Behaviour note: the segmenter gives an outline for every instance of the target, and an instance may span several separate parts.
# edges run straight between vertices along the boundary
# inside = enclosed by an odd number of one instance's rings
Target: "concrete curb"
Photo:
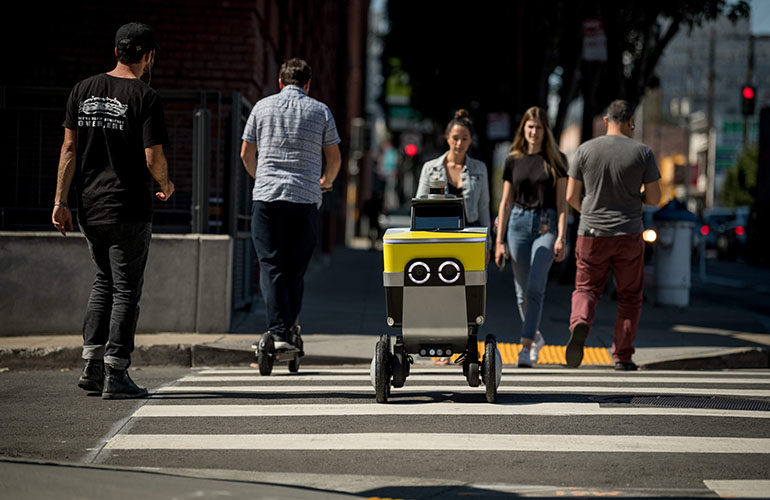
[[[160,345],[138,346],[132,355],[132,366],[138,367],[149,366],[172,366],[193,367],[216,366],[247,366],[256,361],[253,350],[226,348],[202,344],[177,344],[175,345]],[[0,368],[8,368],[16,370],[41,370],[79,367],[83,364],[80,347],[54,347],[50,348],[8,348],[0,349]],[[302,365],[317,365],[328,366],[370,363],[371,359],[352,356],[335,356],[306,354],[301,360]]]
[[[664,360],[640,365],[640,369],[647,370],[713,370],[736,369],[765,368],[770,368],[770,349],[764,348],[738,348],[721,355],[683,358]]]
[[[253,350],[222,347],[204,344],[159,344],[155,345],[138,346],[133,353],[132,365],[137,367],[148,366],[170,366],[193,367],[216,366],[247,366],[256,361]],[[770,348],[737,348],[718,355],[681,357],[639,364],[641,370],[704,370],[745,369],[770,369]],[[41,370],[80,367],[82,363],[80,347],[53,347],[49,348],[0,348],[0,368],[8,368],[16,370]],[[351,356],[314,355],[310,353],[302,357],[301,364],[309,365],[334,366],[356,364],[369,364],[371,359],[367,357]]]

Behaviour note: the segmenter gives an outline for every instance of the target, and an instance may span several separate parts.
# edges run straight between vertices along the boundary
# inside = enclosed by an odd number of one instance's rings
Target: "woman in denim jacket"
[[[548,126],[545,109],[532,107],[525,112],[514,138],[505,164],[503,190],[498,212],[499,230],[496,237],[495,260],[501,269],[506,258],[511,257],[518,307],[523,323],[521,335],[522,348],[519,353],[518,367],[530,367],[537,362],[540,350],[546,342],[539,330],[541,320],[543,301],[549,270],[554,260],[560,263],[566,256],[567,204],[566,200],[567,160],[558,149]]]
[[[430,182],[438,180],[445,182],[445,193],[455,195],[464,199],[466,222],[466,227],[487,227],[489,235],[490,219],[489,205],[490,201],[487,169],[484,162],[471,158],[467,153],[472,141],[473,130],[472,123],[466,110],[462,109],[456,112],[453,118],[446,127],[445,134],[449,150],[439,157],[424,163],[421,172],[416,197],[429,194]],[[491,250],[491,241],[487,238],[488,250]]]

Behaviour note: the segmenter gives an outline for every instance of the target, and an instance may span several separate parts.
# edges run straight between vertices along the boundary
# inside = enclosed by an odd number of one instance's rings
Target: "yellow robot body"
[[[462,199],[442,199],[412,200],[412,228],[390,228],[383,237],[383,253],[384,265],[383,282],[386,292],[387,324],[395,328],[400,327],[407,353],[439,356],[462,352],[466,349],[470,332],[474,334],[485,319],[487,227],[464,227]],[[432,231],[424,229],[436,226]]]

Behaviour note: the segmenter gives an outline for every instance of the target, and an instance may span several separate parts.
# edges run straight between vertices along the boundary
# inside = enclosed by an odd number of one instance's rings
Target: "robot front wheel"
[[[502,364],[501,358],[496,344],[496,340],[494,336],[488,335],[485,342],[485,350],[481,368],[482,380],[485,386],[486,397],[487,403],[495,403],[497,396],[497,389],[500,383]]]
[[[392,376],[390,346],[390,340],[388,335],[383,335],[376,344],[374,357],[372,361],[371,372],[376,395],[376,401],[379,403],[387,403],[390,394],[391,376]]]

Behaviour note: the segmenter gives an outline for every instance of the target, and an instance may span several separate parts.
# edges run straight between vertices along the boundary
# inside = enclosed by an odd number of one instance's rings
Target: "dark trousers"
[[[318,223],[318,212],[315,204],[301,204],[282,201],[268,202],[254,201],[252,209],[252,218],[251,233],[260,268],[260,286],[266,305],[267,329],[280,336],[285,336],[297,319],[301,309],[304,286],[304,275],[313,253],[317,239]]]
[[[580,321],[592,326],[596,308],[605,287],[611,267],[614,273],[617,284],[618,306],[613,338],[612,354],[615,361],[629,361],[635,351],[633,345],[641,313],[643,298],[643,286],[644,244],[641,233],[606,237],[592,237],[578,236],[576,247],[577,268],[570,320],[570,331]]]
[[[90,252],[97,271],[88,301],[83,328],[84,345],[83,359],[104,359],[106,364],[122,370],[129,367],[131,354],[134,348],[134,337],[138,316],[144,273],[152,231],[151,223],[120,223],[114,224],[81,227],[88,242]]]

